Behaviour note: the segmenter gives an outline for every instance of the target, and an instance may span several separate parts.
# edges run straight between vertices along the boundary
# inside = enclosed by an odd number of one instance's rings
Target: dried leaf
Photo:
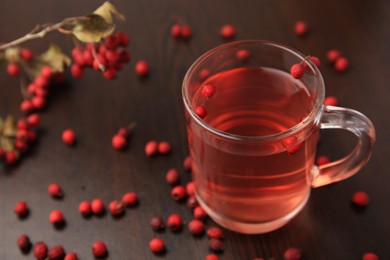
[[[14,137],[16,134],[17,130],[14,119],[12,116],[8,115],[4,123],[3,130],[3,135],[7,137]]]
[[[0,137],[0,147],[1,147],[6,151],[13,151],[15,150],[14,143],[13,141],[8,138],[7,138],[3,136],[4,137]]]
[[[4,121],[0,116],[0,134],[1,136],[4,125]]]
[[[65,65],[68,66],[71,64],[71,60],[68,56],[64,54],[59,46],[53,43],[51,43],[48,50],[42,54],[41,55],[41,59],[43,62],[51,67],[53,71],[59,72],[63,72],[64,70]]]
[[[77,21],[74,27],[72,32],[77,39],[83,42],[98,42],[113,33],[115,26],[113,17],[121,21],[126,20],[123,14],[119,13],[115,6],[111,2],[107,1],[97,9],[91,14],[87,15],[89,19]]]

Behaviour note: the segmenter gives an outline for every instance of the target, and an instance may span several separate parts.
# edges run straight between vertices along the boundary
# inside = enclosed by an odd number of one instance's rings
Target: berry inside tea
[[[193,163],[193,179],[198,200],[210,216],[225,227],[247,233],[256,233],[251,230],[254,224],[268,223],[264,231],[271,230],[283,225],[305,205],[310,193],[310,173],[313,164],[318,136],[318,126],[308,125],[305,130],[305,138],[300,138],[299,132],[279,138],[265,138],[271,136],[275,136],[292,128],[305,119],[313,108],[313,99],[301,81],[295,79],[288,73],[275,69],[263,67],[255,68],[237,68],[217,73],[204,81],[192,97],[191,104],[194,110],[202,108],[199,121],[206,125],[208,131],[192,121],[188,121],[188,135]],[[222,136],[228,137],[229,142],[220,140]],[[311,132],[307,138],[307,131]]]

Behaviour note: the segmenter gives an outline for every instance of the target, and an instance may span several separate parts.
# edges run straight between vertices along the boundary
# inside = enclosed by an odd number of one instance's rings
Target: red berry
[[[33,52],[29,49],[25,48],[22,48],[20,52],[20,55],[23,60],[28,61],[32,60],[33,56]]]
[[[92,248],[92,252],[93,256],[98,257],[103,257],[107,255],[107,248],[105,244],[101,241],[97,241],[93,243]]]
[[[156,141],[152,140],[153,141],[148,141],[145,146],[145,152],[148,157],[151,157],[152,156],[158,152],[158,143]]]
[[[28,134],[28,130],[24,129],[19,129],[18,131],[17,129],[16,135],[17,136],[15,136],[17,140],[27,140]]]
[[[338,59],[341,55],[340,51],[339,51],[335,49],[332,49],[328,51],[326,55],[329,62],[333,63],[334,62]]]
[[[325,98],[323,104],[329,106],[336,106],[338,105],[338,101],[335,97],[331,96],[329,96]]]
[[[164,252],[165,250],[165,244],[163,240],[159,238],[153,238],[149,243],[149,247],[153,253],[159,254]]]
[[[119,61],[120,57],[120,56],[117,52],[112,50],[108,50],[105,54],[105,58],[110,62],[115,63]]]
[[[125,137],[122,135],[117,134],[113,136],[112,141],[112,143],[111,141],[113,147],[117,150],[122,150],[127,145],[127,141]]]
[[[92,211],[91,204],[89,201],[83,201],[79,204],[79,208],[78,209],[80,213],[84,216],[88,216],[91,215]]]
[[[219,260],[219,257],[217,255],[213,254],[208,254],[205,258],[205,260]]]
[[[86,49],[83,53],[84,65],[88,66],[92,66],[93,64],[94,58],[91,50]]]
[[[33,107],[33,108],[37,109],[41,109],[45,106],[46,102],[45,98],[41,96],[36,96],[31,99],[31,103]]]
[[[193,212],[194,218],[198,220],[205,220],[207,216],[207,214],[204,209],[200,206],[199,206],[195,207],[195,208]]]
[[[318,57],[314,56],[310,56],[309,58],[311,61],[317,68],[320,67],[321,62],[320,61]]]
[[[181,216],[177,214],[172,214],[168,217],[167,222],[167,224],[170,229],[172,232],[176,232],[180,230],[181,230],[183,223]]]
[[[161,141],[163,142],[158,143],[158,152],[161,154],[167,154],[171,151],[171,147],[170,143],[166,141]]]
[[[20,71],[19,65],[15,63],[9,63],[7,66],[7,72],[9,76],[15,77],[19,75]]]
[[[26,130],[30,127],[29,126],[26,119],[22,118],[18,120],[17,123],[17,128],[20,130]]]
[[[165,177],[166,181],[169,185],[176,185],[179,181],[180,180],[179,173],[177,169],[176,169],[173,168],[168,170]]]
[[[33,95],[35,94],[37,89],[38,89],[36,85],[34,83],[30,83],[27,87],[27,92],[32,95]]]
[[[355,205],[363,207],[368,205],[370,203],[370,199],[367,193],[366,193],[362,191],[358,191],[353,194],[352,201]]]
[[[32,114],[27,117],[27,122],[29,125],[30,126],[38,126],[40,123],[40,115],[36,113]]]
[[[202,119],[206,117],[207,113],[206,109],[202,106],[196,106],[194,110],[197,115]]]
[[[292,65],[290,69],[290,72],[293,77],[297,79],[301,78],[303,76],[304,72],[304,68],[302,64],[297,64],[299,63]]]
[[[78,260],[78,257],[76,253],[75,252],[71,252],[71,253],[66,254],[64,258],[64,260]]]
[[[105,210],[105,208],[104,204],[102,200],[98,198],[97,198],[93,200],[92,199],[91,206],[92,212],[97,215],[103,214]]]
[[[127,138],[129,135],[129,130],[127,128],[123,127],[122,127],[118,130],[117,134],[123,136],[125,138]]]
[[[48,91],[45,89],[41,88],[37,88],[35,91],[35,94],[38,96],[43,98],[47,96],[48,95]]]
[[[28,146],[28,144],[23,140],[16,140],[14,144],[15,149],[22,152],[26,150],[27,150]]]
[[[213,238],[212,237],[209,241],[209,246],[210,250],[214,251],[215,252],[219,252],[223,250],[223,242],[221,240]]]
[[[207,85],[204,85],[201,91],[202,95],[207,98],[210,98],[214,95],[216,91],[216,87],[215,86],[210,84],[205,84]]]
[[[48,86],[49,82],[48,78],[45,77],[41,75],[42,76],[37,76],[34,80],[34,84],[39,88],[43,88]]]
[[[63,195],[61,187],[56,183],[53,183],[48,186],[48,192],[52,197],[57,198],[61,198]]]
[[[343,57],[339,57],[339,59],[338,57],[334,63],[334,67],[336,71],[341,72],[341,73],[346,71],[348,69],[349,65],[349,60],[347,58]]]
[[[112,216],[119,216],[123,214],[124,212],[124,206],[122,202],[117,200],[113,200],[115,201],[110,202],[109,207],[110,212]]]
[[[187,183],[186,187],[186,191],[189,196],[193,196],[195,194],[194,191],[194,183],[192,182],[188,182],[190,183]]]
[[[326,156],[319,156],[317,159],[317,165],[320,166],[326,164],[330,162],[329,158]]]
[[[223,237],[223,233],[221,228],[217,227],[210,227],[207,231],[207,236],[210,238],[218,239],[222,239]]]
[[[187,195],[186,193],[186,189],[182,186],[178,186],[180,185],[176,186],[171,190],[171,195],[174,200],[177,201],[183,200],[186,196]]]
[[[27,141],[31,143],[31,142],[35,142],[37,139],[38,138],[36,133],[33,131],[28,131],[27,136]]]
[[[71,129],[67,129],[63,131],[62,135],[62,139],[64,143],[68,145],[72,145],[74,144],[76,140],[76,136],[75,132]]]
[[[240,62],[244,63],[248,61],[250,57],[250,53],[249,51],[245,49],[241,49],[236,52],[236,57]]]
[[[17,245],[20,250],[24,253],[26,253],[31,249],[31,245],[32,245],[30,240],[28,236],[26,235],[20,235],[17,241]]]
[[[49,215],[49,220],[52,224],[57,225],[58,225],[64,222],[64,218],[63,213],[59,210],[53,210]]]
[[[1,146],[0,149],[0,161],[5,155],[5,151]]]
[[[51,260],[58,260],[63,258],[65,254],[65,250],[64,249],[61,245],[58,245],[51,248],[48,253],[48,259]]]
[[[188,227],[189,231],[194,235],[199,235],[203,233],[204,231],[204,223],[201,221],[197,219],[196,219],[189,222]]]
[[[149,75],[149,71],[150,71],[148,63],[144,60],[141,60],[137,62],[135,66],[135,70],[136,74],[140,77],[145,77]]]
[[[222,38],[227,39],[232,39],[235,35],[236,32],[235,29],[232,25],[228,24],[223,26],[222,27],[220,31],[220,34]]]
[[[104,46],[108,49],[112,50],[116,48],[118,46],[119,42],[118,36],[117,38],[116,35],[111,35],[105,38],[105,42]]]
[[[379,260],[379,258],[376,254],[371,252],[368,252],[364,254],[362,260]]]
[[[182,33],[181,30],[181,26],[178,24],[174,24],[171,28],[171,35],[175,38],[180,38]]]
[[[19,216],[17,217],[22,217],[26,216],[29,210],[26,202],[25,201],[21,201],[17,203],[14,208],[14,213]]]
[[[23,100],[20,105],[20,110],[25,113],[27,113],[34,109],[32,102],[29,100]]]
[[[187,26],[188,25],[183,25],[181,28],[181,36],[184,40],[188,40],[191,39],[192,35],[192,31],[191,27]]]
[[[306,22],[301,21],[297,21],[294,26],[294,31],[297,36],[303,36],[307,34],[308,32],[308,26]]]
[[[137,193],[133,192],[129,192],[125,194],[124,194],[122,198],[122,202],[125,203],[123,204],[129,207],[136,206],[138,203],[138,197]]]
[[[292,248],[288,248],[284,253],[284,259],[287,260],[299,260],[301,257],[301,250],[297,248],[291,247]]]
[[[189,196],[187,200],[187,206],[192,209],[194,209],[199,206],[199,204],[195,196],[193,195],[191,196]]]
[[[203,69],[199,71],[199,77],[201,81],[203,81],[207,79],[210,75],[210,71],[207,69]]]
[[[50,66],[43,66],[41,69],[41,75],[46,78],[50,78],[52,74],[52,70]]]
[[[156,216],[151,218],[150,223],[151,226],[154,231],[159,231],[164,230],[165,226],[164,221],[162,218],[158,217],[157,218]]]
[[[183,166],[185,170],[190,171],[191,171],[192,167],[192,163],[191,156],[187,156],[184,160],[183,162]]]
[[[36,242],[33,249],[34,255],[37,259],[42,260],[46,258],[47,257],[48,249],[47,245],[43,242]]]
[[[107,60],[106,59],[103,54],[99,53],[100,54],[97,54],[93,61],[93,68],[98,71],[105,71],[108,64]]]
[[[131,60],[131,56],[127,51],[123,49],[119,49],[118,52],[118,53],[120,56],[121,61],[124,63],[126,63],[130,61]]]
[[[103,72],[103,76],[107,79],[112,80],[110,79],[115,79],[117,75],[117,73],[116,69],[112,68],[109,68]]]
[[[84,71],[83,67],[76,63],[71,66],[71,74],[73,78],[80,78],[84,75]]]
[[[115,35],[117,38],[119,42],[119,46],[120,45],[123,47],[127,47],[130,42],[130,40],[127,34],[123,32],[117,32]]]

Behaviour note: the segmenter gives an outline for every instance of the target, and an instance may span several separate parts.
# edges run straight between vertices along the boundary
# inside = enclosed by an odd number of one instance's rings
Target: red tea
[[[274,139],[267,142],[258,138],[281,133],[295,126],[313,110],[313,99],[301,81],[293,79],[291,75],[280,70],[261,67],[257,68],[239,68],[221,72],[212,76],[202,83],[191,102],[193,107],[200,105],[206,108],[207,114],[203,121],[210,127],[207,131],[192,120],[188,121],[188,135],[193,164],[193,179],[198,200],[212,218],[221,224],[231,229],[247,233],[257,233],[272,230],[284,224],[296,214],[305,204],[310,194],[310,173],[313,164],[318,131],[314,130],[311,135],[298,143],[293,142],[299,139],[294,136],[284,140]],[[207,84],[215,85],[216,92],[210,99],[201,94],[202,87]],[[260,227],[262,223],[267,223],[266,227]],[[229,138],[224,138],[220,135],[229,135]]]

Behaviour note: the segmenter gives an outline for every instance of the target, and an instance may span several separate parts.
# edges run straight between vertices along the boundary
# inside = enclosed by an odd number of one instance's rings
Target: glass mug
[[[345,108],[323,105],[324,97],[324,82],[319,70],[307,57],[288,47],[268,41],[251,40],[228,43],[213,49],[203,55],[190,67],[184,79],[182,92],[185,108],[189,147],[192,160],[192,174],[196,199],[214,221],[231,230],[242,233],[255,234],[268,232],[283,226],[303,208],[309,197],[311,188],[321,186],[346,179],[354,174],[366,164],[370,156],[375,139],[375,130],[369,119],[359,112]],[[342,159],[319,166],[314,165],[319,129],[345,129],[356,135],[358,139],[356,146],[350,154]],[[305,68],[304,75],[299,79],[293,78],[289,72],[292,65],[300,62]]]

